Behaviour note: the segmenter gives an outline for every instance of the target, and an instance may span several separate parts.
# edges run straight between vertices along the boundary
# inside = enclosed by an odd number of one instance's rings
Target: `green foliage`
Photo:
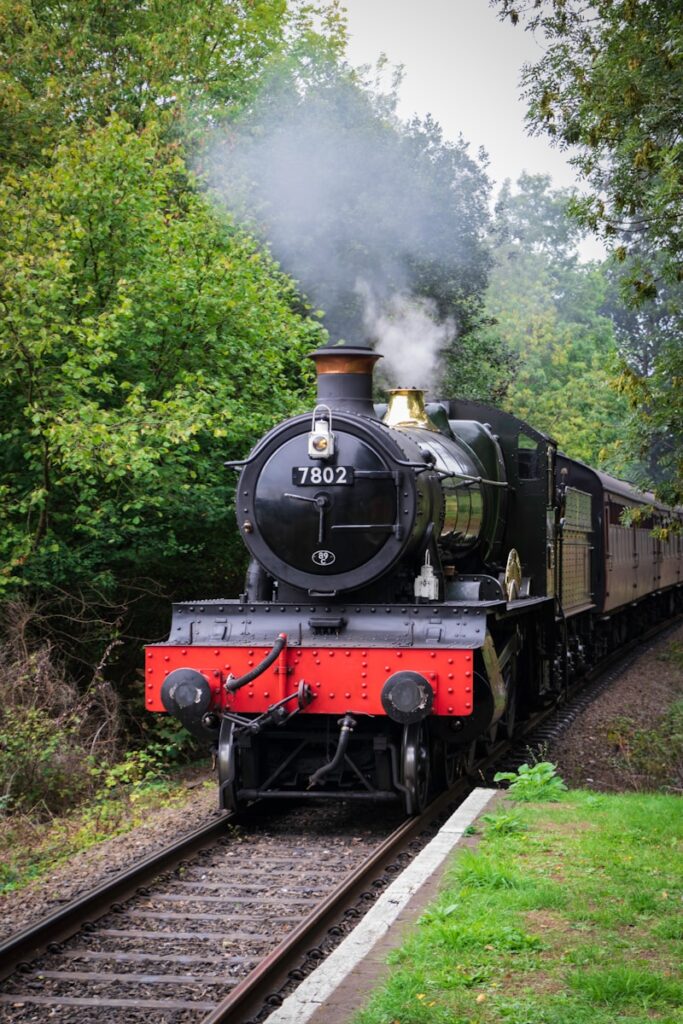
[[[634,413],[624,444],[636,459],[646,463],[640,480],[651,479],[662,498],[671,504],[683,501],[683,348],[680,344],[682,324],[683,238],[680,229],[680,202],[683,189],[683,164],[680,133],[680,111],[683,94],[682,64],[683,24],[678,0],[639,3],[632,0],[601,0],[587,7],[581,0],[543,0],[524,9],[514,0],[495,0],[502,13],[516,23],[523,17],[527,28],[544,41],[544,57],[524,69],[524,82],[531,128],[571,148],[572,160],[590,191],[572,202],[572,210],[584,226],[602,235],[613,248],[614,272],[633,312],[630,323],[621,322],[620,348],[625,362],[620,380],[622,394],[629,402]]]
[[[641,376],[624,358],[617,381],[620,392],[627,400],[632,411],[626,439],[629,448],[640,461],[643,468],[636,476],[637,482],[644,486],[652,487],[659,499],[671,505],[680,505],[683,499],[683,363],[680,334],[683,323],[683,310],[679,309],[675,328],[657,351],[650,374]]]
[[[114,112],[138,131],[155,124],[165,139],[198,143],[206,129],[231,120],[255,97],[273,66],[286,61],[290,67],[303,69],[312,52],[338,53],[344,42],[344,23],[336,4],[312,4],[279,0],[236,0],[217,4],[210,0],[164,0],[163,4],[150,4],[135,0],[120,0],[115,4],[103,4],[96,0],[67,0],[59,5],[25,0],[0,0],[0,164],[22,166],[49,158],[49,151],[68,135],[105,124]]]
[[[127,752],[121,761],[107,768],[103,773],[102,784],[106,789],[113,789],[119,787],[129,787],[135,790],[146,787],[160,779],[168,770],[169,766],[165,754],[164,748],[159,744],[149,744],[145,749]]]
[[[632,258],[620,262],[614,259],[608,267],[609,290],[606,297],[605,310],[613,321],[620,359],[616,379],[617,388],[629,406],[630,414],[625,425],[623,444],[639,461],[632,479],[648,489],[654,485],[659,497],[671,505],[680,503],[683,493],[683,423],[681,416],[683,378],[680,339],[683,322],[683,284],[660,283],[656,297],[635,304],[623,302],[634,264]]]
[[[532,5],[525,15],[527,29],[546,39],[544,55],[537,63],[526,67],[523,80],[529,104],[528,119],[533,129],[546,132],[560,145],[573,146],[573,160],[592,192],[574,205],[585,224],[609,238],[619,238],[624,249],[651,258],[666,258],[660,269],[668,280],[676,280],[682,249],[680,230],[680,197],[683,190],[679,113],[683,96],[681,65],[683,26],[678,0],[656,0],[647,4],[626,0],[597,0],[589,8],[579,0],[548,0]],[[503,14],[518,22],[521,7],[513,0],[498,0]],[[647,294],[653,279],[646,274],[633,280],[636,290]]]
[[[511,798],[519,802],[542,801],[553,801],[559,799],[562,793],[566,791],[567,787],[556,772],[556,766],[550,762],[542,761],[531,766],[523,763],[516,772],[499,772],[494,775],[494,782],[509,782],[508,792]]]
[[[221,466],[225,458],[240,458],[265,428],[306,404],[311,390],[303,356],[324,337],[298,292],[260,245],[225,216],[187,166],[200,167],[208,130],[227,129],[274,73],[301,81],[314,58],[336,59],[345,45],[344,19],[336,3],[272,0],[151,4],[128,0],[114,6],[69,0],[59,5],[0,0],[0,409],[0,600],[15,600],[18,591],[44,602],[39,632],[66,653],[85,684],[114,638],[122,676],[133,674],[130,646],[164,630],[168,596],[201,590],[208,596],[235,586],[245,561],[232,516],[234,477]]]
[[[0,378],[4,386],[0,406],[0,492],[0,550],[5,566],[0,578],[5,587],[19,583],[68,589],[80,584],[111,590],[117,580],[150,578],[161,583],[203,578],[205,591],[233,570],[236,539],[231,523],[233,481],[221,467],[225,457],[239,457],[269,424],[295,410],[307,391],[300,372],[304,354],[320,339],[319,327],[292,310],[300,302],[294,288],[252,240],[209,206],[179,159],[161,160],[152,130],[138,136],[116,116],[106,126],[56,150],[51,168],[6,176],[0,187],[5,232],[0,240]]]
[[[91,762],[81,742],[79,722],[68,718],[57,723],[52,722],[39,708],[18,708],[10,718],[4,717],[0,728],[0,814],[34,810],[41,813],[58,811],[73,805],[89,790]]]
[[[198,756],[200,746],[199,741],[188,732],[176,718],[170,715],[157,714],[152,716],[146,716],[142,724],[147,741],[145,749],[153,748],[160,752],[165,766],[186,764]]]
[[[601,267],[577,263],[578,231],[567,215],[568,193],[551,189],[549,177],[522,175],[514,195],[508,183],[502,188],[496,207],[496,261],[487,291],[486,310],[494,325],[488,331],[502,336],[517,358],[516,371],[505,396],[504,407],[556,439],[564,453],[617,474],[630,470],[629,459],[623,448],[624,425],[628,417],[628,401],[613,387],[619,364],[612,322],[602,311],[610,285]]]
[[[526,831],[527,827],[515,811],[500,811],[494,814],[483,815],[481,820],[485,823],[486,828],[485,835],[511,835],[520,833]]]

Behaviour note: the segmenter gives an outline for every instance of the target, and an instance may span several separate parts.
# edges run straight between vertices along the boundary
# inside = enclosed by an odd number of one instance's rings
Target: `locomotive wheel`
[[[457,765],[457,776],[469,775],[472,771],[476,760],[477,745],[477,741],[475,740],[463,747],[459,747],[458,750],[456,765]]]
[[[432,741],[432,777],[435,791],[439,792],[451,787],[461,772],[460,763],[461,747],[444,739],[437,738]]]
[[[238,758],[238,752],[234,734],[234,723],[224,718],[221,723],[218,745],[217,764],[219,788],[219,808],[226,811],[236,813],[243,809],[244,803],[237,798]]]
[[[427,805],[430,782],[430,756],[427,731],[423,723],[416,723],[404,726],[402,746],[402,769],[403,783],[407,791],[404,795],[406,814],[412,815],[421,813]]]
[[[498,723],[503,734],[506,739],[512,739],[516,725],[517,713],[517,697],[516,674],[513,672],[508,683],[508,700],[505,712]]]
[[[461,751],[456,745],[445,742],[442,747],[441,754],[442,773],[446,788],[450,788],[461,773],[460,762]]]

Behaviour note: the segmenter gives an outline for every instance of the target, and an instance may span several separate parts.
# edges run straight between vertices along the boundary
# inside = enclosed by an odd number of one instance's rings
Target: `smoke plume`
[[[468,154],[465,142],[446,143],[434,121],[400,123],[387,107],[386,98],[377,97],[338,69],[304,90],[286,84],[265,94],[249,119],[211,152],[210,180],[221,200],[267,241],[282,269],[295,278],[310,302],[323,311],[330,344],[376,344],[395,379],[435,383],[442,351],[467,325],[475,297],[483,293],[489,262],[482,238],[488,217],[488,181],[481,165]]]
[[[363,300],[363,321],[367,338],[384,358],[377,371],[377,378],[390,386],[411,387],[432,390],[437,386],[440,375],[442,354],[455,337],[455,325],[451,318],[439,321],[435,303],[431,300],[400,293],[393,294],[382,306],[374,297],[370,285],[364,281],[357,281],[356,290]]]

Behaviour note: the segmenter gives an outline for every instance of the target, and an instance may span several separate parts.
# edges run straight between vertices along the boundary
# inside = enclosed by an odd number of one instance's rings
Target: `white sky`
[[[404,64],[405,74],[400,93],[399,113],[403,118],[430,113],[441,125],[447,138],[456,139],[461,132],[474,154],[481,145],[489,152],[489,173],[497,189],[507,176],[515,182],[522,171],[551,174],[554,187],[569,187],[578,183],[565,155],[550,145],[546,136],[530,137],[524,126],[525,101],[520,98],[520,73],[523,62],[535,62],[543,53],[541,46],[522,26],[498,21],[497,10],[489,6],[488,0],[343,0],[348,16],[350,40],[348,51],[351,64],[374,64],[381,52],[386,54],[391,64]],[[604,252],[599,242],[590,239],[580,247],[585,258],[600,258]]]
[[[349,55],[352,64],[373,63],[383,51],[392,63],[405,65],[405,76],[401,91],[400,116],[431,113],[441,124],[447,137],[455,140],[460,131],[475,151],[482,144],[490,155],[490,175],[499,185],[505,177],[517,178],[522,171],[550,173],[556,186],[574,185],[574,175],[562,153],[551,147],[544,137],[532,138],[526,134],[524,126],[525,103],[519,99],[520,68],[524,61],[534,61],[543,53],[539,45],[523,27],[500,22],[487,0],[343,0],[348,13],[350,38]]]

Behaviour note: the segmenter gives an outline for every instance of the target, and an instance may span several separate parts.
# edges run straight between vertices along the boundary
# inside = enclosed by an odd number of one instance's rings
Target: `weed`
[[[664,651],[656,655],[656,660],[673,664],[676,668],[683,669],[683,642],[679,641],[672,641]]]
[[[79,740],[79,721],[74,716],[64,715],[58,725],[49,722],[45,714],[37,708],[16,708],[11,718],[5,717],[0,733],[0,783],[4,789],[3,802],[5,812],[27,808],[39,809],[45,812],[56,811],[69,806],[85,794],[89,787],[91,761]]]
[[[30,813],[43,818],[68,809],[93,792],[97,783],[92,766],[110,761],[117,754],[120,724],[117,698],[112,688],[102,677],[104,660],[95,668],[90,682],[82,692],[68,679],[64,663],[49,642],[33,639],[32,632],[36,610],[23,601],[16,600],[2,605],[2,643],[0,647],[0,688],[3,698],[0,708],[0,808],[4,814]]]
[[[492,857],[487,856],[480,852],[464,850],[458,860],[456,867],[456,876],[462,885],[471,887],[489,889],[512,889],[520,887],[523,883],[522,877],[515,871]]]
[[[133,789],[143,788],[159,780],[168,770],[168,763],[164,756],[164,748],[158,744],[150,744],[146,749],[128,752],[121,761],[107,768],[104,773],[103,782],[104,787],[109,790],[119,787],[129,787]]]
[[[550,762],[542,761],[531,766],[527,764],[521,765],[517,772],[499,772],[494,775],[494,782],[506,781],[510,783],[508,791],[510,796],[515,800],[520,802],[551,801],[557,800],[567,788],[563,781],[556,773],[556,766]]]
[[[522,822],[518,814],[514,812],[501,811],[495,814],[484,815],[481,820],[486,824],[486,836],[499,835],[509,835],[522,833],[527,830],[527,825]]]
[[[427,911],[418,919],[418,924],[423,925],[438,922],[443,922],[457,911],[459,904],[456,902],[444,907],[436,907]]]
[[[148,738],[147,748],[162,750],[164,762],[176,765],[184,764],[196,758],[200,749],[200,743],[182,725],[179,720],[170,715],[157,715],[149,717],[143,724],[145,734]]]
[[[506,951],[539,950],[542,944],[540,938],[512,926],[485,921],[461,923],[455,922],[437,932],[437,942],[440,935],[445,938],[444,944],[452,951],[461,951],[479,948],[489,951]]]

